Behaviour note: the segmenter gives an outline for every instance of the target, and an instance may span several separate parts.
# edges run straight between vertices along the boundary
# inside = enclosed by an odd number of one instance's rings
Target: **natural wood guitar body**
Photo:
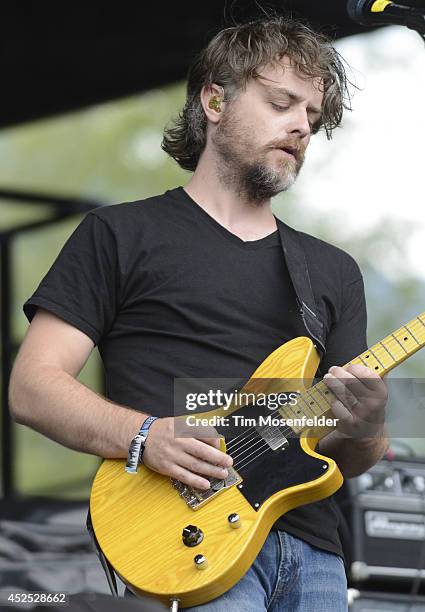
[[[234,466],[240,480],[216,493],[194,511],[172,486],[169,478],[141,466],[136,474],[125,473],[123,460],[105,460],[97,472],[91,493],[90,506],[93,528],[99,545],[116,572],[135,593],[154,596],[167,603],[173,598],[178,598],[182,607],[199,605],[217,597],[233,586],[247,571],[260,550],[274,522],[286,512],[298,506],[325,498],[333,493],[341,486],[343,479],[335,462],[315,452],[317,441],[331,430],[323,428],[308,429],[303,427],[292,432],[301,436],[288,438],[288,444],[263,453],[248,445],[250,460],[239,468],[235,461]],[[293,390],[294,380],[300,393],[295,407],[283,406],[277,411],[284,419],[299,414],[308,417],[330,414],[332,395],[323,381],[311,386],[319,363],[318,353],[309,338],[299,337],[283,345],[270,354],[257,369],[241,391],[268,394]],[[425,314],[424,312],[349,362],[367,366],[382,376],[425,346]],[[194,546],[185,545],[182,538],[183,528],[194,525],[202,531],[203,539]],[[222,408],[198,416],[230,414],[242,408],[231,407],[227,412]],[[232,528],[227,517],[234,514],[239,515],[239,529]],[[207,560],[199,570],[193,559],[198,555]],[[228,445],[229,454],[235,458],[231,448],[236,448],[234,437]]]
[[[136,475],[124,473],[124,460],[104,460],[94,480],[90,503],[92,521],[96,537],[105,555],[118,574],[135,593],[154,596],[167,603],[173,597],[179,598],[181,607],[197,606],[218,596],[233,586],[247,571],[261,548],[273,524],[281,515],[297,506],[329,496],[342,485],[342,477],[334,461],[315,453],[317,438],[302,437],[301,446],[304,452],[325,462],[326,472],[315,480],[277,492],[265,501],[258,510],[254,509],[236,486],[224,491],[196,511],[190,509],[171,485],[169,478],[141,466]],[[318,365],[318,355],[309,338],[297,338],[278,348],[258,368],[243,390],[261,389],[261,378],[268,379],[299,379],[311,384]],[[199,527],[204,533],[204,540],[197,546],[189,547],[182,544],[182,529],[191,524]],[[194,564],[194,556],[203,554],[209,565],[200,571]],[[229,525],[228,516],[233,513],[239,514],[241,526],[235,530]],[[209,417],[214,414],[223,414],[222,410],[208,412]]]

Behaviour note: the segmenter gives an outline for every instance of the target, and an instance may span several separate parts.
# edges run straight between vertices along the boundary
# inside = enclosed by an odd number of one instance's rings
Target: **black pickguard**
[[[322,460],[310,456],[303,451],[298,438],[290,437],[285,450],[268,451],[263,455],[244,468],[237,470],[243,478],[243,485],[240,491],[251,505],[257,510],[265,500],[280,490],[316,479],[326,471],[323,466],[328,464]]]
[[[250,444],[253,448],[268,449],[262,454],[258,452],[251,462],[241,462],[249,464],[244,467],[240,467],[241,449],[234,450],[233,438],[240,440],[241,436],[250,438],[254,428],[229,427],[217,428],[218,432],[225,437],[228,448],[228,452],[234,459],[234,467],[243,479],[243,484],[240,490],[250,504],[257,510],[265,500],[278,491],[296,485],[305,483],[316,479],[324,473],[328,467],[326,461],[312,457],[302,450],[299,439],[289,427],[283,428],[288,444],[284,449],[280,448],[273,451],[264,443],[259,447],[258,443],[259,437]],[[247,417],[254,417],[258,421],[260,415],[267,415],[262,407],[250,405],[238,410],[235,414],[242,414]]]

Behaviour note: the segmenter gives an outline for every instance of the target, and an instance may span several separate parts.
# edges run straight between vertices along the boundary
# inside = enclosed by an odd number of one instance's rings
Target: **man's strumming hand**
[[[166,417],[155,420],[150,427],[149,434],[146,440],[143,456],[143,463],[150,469],[179,480],[186,484],[199,489],[207,490],[210,486],[210,482],[204,476],[223,479],[228,476],[227,468],[231,466],[233,462],[231,457],[219,449],[220,443],[218,435],[213,428],[205,428],[205,437],[176,437],[175,426],[178,418]],[[179,424],[179,436],[182,429]]]

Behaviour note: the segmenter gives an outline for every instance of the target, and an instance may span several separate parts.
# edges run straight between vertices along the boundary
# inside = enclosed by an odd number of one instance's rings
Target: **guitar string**
[[[263,439],[255,426],[250,426],[246,431],[231,439],[227,445],[226,443],[226,452],[233,452],[242,448],[250,442],[249,436],[256,433]],[[299,394],[297,401],[297,406],[300,399],[311,406],[311,405],[316,404],[322,409],[321,405],[313,398],[311,394],[322,381],[320,381],[306,392]],[[283,435],[293,433],[292,427],[287,426],[287,429],[281,432]],[[272,418],[280,412],[280,408],[271,412],[269,416]],[[327,395],[331,393],[326,386],[323,394]],[[293,416],[293,418],[301,418],[296,416],[302,413],[298,410]],[[320,417],[325,413],[323,412],[319,415],[313,413],[313,417],[315,416]],[[314,401],[307,402],[306,399],[311,399]],[[241,439],[236,442],[237,438],[239,438],[243,436]],[[279,425],[275,425],[274,427],[279,427]],[[330,409],[330,405],[328,402],[328,406]],[[286,405],[284,404],[281,408]],[[244,442],[244,444],[240,443]]]
[[[261,436],[258,431],[255,427],[251,427],[252,432],[248,434],[250,435],[254,434],[254,440],[256,432],[259,438],[259,440],[255,444],[233,458],[241,457],[247,450],[254,450],[254,448],[260,444],[259,448],[255,449],[255,454],[259,450],[262,448],[266,449],[257,456],[258,457],[268,450],[272,450],[268,444],[264,440]],[[299,395],[297,401],[297,403],[299,398],[304,399],[303,395],[311,398],[311,392],[319,385],[324,381],[321,381],[315,385],[305,392]],[[254,454],[253,451],[238,463],[238,469],[243,469],[247,465],[255,459],[253,459],[241,467],[241,463]],[[289,427],[280,434],[284,435],[294,431]],[[248,436],[245,435],[239,442],[241,442],[244,440],[248,440],[241,446],[245,446],[249,441]],[[325,387],[325,394],[329,394],[329,390],[323,382],[323,384]],[[280,409],[277,409],[270,414],[272,415],[278,413]],[[232,440],[231,442],[235,442],[236,438],[247,433],[245,431],[244,434],[241,434]],[[415,320],[411,327],[413,327],[413,325],[418,326]],[[420,320],[419,322],[421,326],[425,324]],[[314,403],[318,403],[317,400],[312,399]],[[232,444],[229,443],[228,450]],[[233,443],[233,447],[235,451],[235,446]],[[233,468],[236,469],[236,463]],[[394,363],[398,360],[394,359]],[[272,438],[271,442],[272,441],[276,438]],[[238,447],[239,443],[235,445]],[[321,408],[320,404],[317,405]],[[279,430],[279,426],[274,426],[277,427]],[[249,428],[247,431],[250,432]],[[370,348],[369,350],[372,352]],[[260,443],[264,442],[264,444]],[[348,363],[351,364],[351,362]],[[330,403],[329,406],[330,409]]]
[[[232,439],[227,446],[227,450],[231,450],[232,453],[239,448],[241,448],[240,443],[247,439],[248,435],[254,434],[258,433],[260,440],[264,440],[260,435],[258,431],[255,426],[253,426],[241,434],[240,435],[246,436],[239,440],[237,444],[232,446],[231,442],[234,440]],[[306,392],[300,394],[297,400],[303,395],[303,399],[306,397],[310,397],[313,390],[320,384],[325,384],[321,381]],[[287,428],[280,432],[284,435],[288,435],[293,432],[291,427],[287,426]],[[279,413],[280,408],[271,412],[270,415],[272,417]],[[313,400],[315,404],[318,401]],[[246,446],[246,443],[243,445],[241,446]],[[277,424],[275,427],[279,427]],[[314,415],[317,416],[322,416],[320,415]]]
[[[247,432],[242,432],[242,433],[237,436],[236,436],[230,440],[229,445],[228,443],[227,448],[230,448],[230,446],[233,442],[233,446],[236,441],[237,440]],[[285,404],[282,405],[282,406],[278,408],[274,411],[269,414],[271,415],[277,413]],[[241,406],[241,408],[245,408],[250,406],[250,404],[245,404],[247,405]],[[255,429],[254,427],[250,427],[250,429]],[[299,396],[303,395],[300,392]],[[301,411],[297,411],[298,414]],[[288,379],[283,379],[286,380]]]
[[[414,320],[411,324],[411,328],[416,327],[422,328],[425,324],[419,317],[417,317],[418,321]],[[227,446],[228,450],[230,448],[233,443],[233,447],[237,439],[244,435],[247,432],[243,432],[234,438],[233,437]],[[302,396],[306,395],[306,396],[320,383],[318,383],[305,392],[299,395],[303,400]],[[367,351],[372,351],[371,347],[370,349],[365,350],[363,354],[369,352]],[[354,359],[352,361],[348,362],[347,366],[348,365],[351,364]],[[379,348],[374,350],[379,350],[377,349],[382,350],[381,347],[377,347]],[[397,360],[393,358],[393,359],[396,364]],[[395,337],[394,340],[395,341],[399,342]],[[274,413],[278,412],[279,410],[278,408]],[[313,404],[318,402],[314,401],[313,399]],[[249,428],[252,429],[256,429],[253,427]],[[391,339],[389,335],[388,337],[390,339]],[[410,331],[409,329],[406,331]],[[381,344],[383,343],[379,343],[377,344]]]
[[[257,454],[257,452],[253,453],[251,453],[246,457],[243,458],[240,462],[233,465],[233,469],[242,469],[245,467],[254,460],[249,461],[243,465],[242,464],[245,460],[249,458],[252,454],[256,455],[255,459],[267,452],[268,451],[272,451],[273,449],[267,443],[261,446],[265,449],[261,453]],[[279,439],[279,436],[271,438],[270,442],[273,443],[274,441]],[[264,439],[260,438],[260,442],[264,441],[262,440]],[[215,480],[219,480],[217,479],[212,479]]]
[[[317,404],[321,410],[322,407],[317,400],[312,397],[312,392],[313,394],[318,386],[320,392],[319,384],[323,386],[323,394],[329,395],[331,393],[326,385],[323,381],[320,381],[309,389],[298,395],[297,400],[298,405],[299,398],[310,405]],[[258,433],[256,426],[252,426],[246,430],[246,431],[231,439],[226,446],[228,451],[233,451],[237,449],[242,441],[247,440],[247,435]],[[269,413],[271,418],[280,413],[278,412],[286,405],[284,404],[283,406]],[[293,433],[292,428],[288,426],[285,430],[281,432],[284,435]],[[293,418],[300,418],[296,416],[302,412],[298,411],[294,413]],[[313,417],[316,416],[318,417],[323,415],[327,411],[324,411],[319,415],[313,413]],[[245,436],[244,437],[235,444],[235,440],[241,436]],[[330,409],[330,405],[328,401],[328,409]],[[247,442],[246,442],[241,446],[245,446]],[[313,400],[308,402],[307,400]],[[278,425],[274,426],[278,428]]]
[[[274,450],[270,446],[264,439],[260,437],[260,439],[251,448],[252,452],[242,458],[238,457],[240,459],[233,465],[234,469],[241,469],[248,464],[242,465],[246,460],[255,455],[254,459],[248,462],[249,463],[255,459],[261,456],[265,452],[269,450]],[[277,434],[275,437],[271,438],[270,442],[276,441],[281,438]]]
[[[257,459],[268,451],[272,451],[273,450],[267,443],[262,446],[266,449],[261,452],[262,453],[257,454],[257,452],[253,453],[252,453],[246,457],[238,463],[234,465],[235,470],[236,468],[240,470],[245,468],[246,467],[255,460]],[[306,392],[305,392],[298,397],[300,397],[303,395],[309,396],[311,391],[313,391],[315,387],[319,385],[322,381],[321,381],[315,385]],[[260,444],[262,440],[263,440],[260,435],[258,431],[253,427],[250,429],[254,430],[254,434],[256,431],[260,439]],[[255,457],[249,461],[248,461],[242,465],[243,462],[251,456],[253,456],[251,455],[255,454]],[[424,322],[420,319],[419,320],[420,324],[424,326],[425,326]],[[325,384],[326,393],[330,392],[329,391]],[[373,354],[375,353],[370,349],[369,349],[372,353]],[[397,359],[394,359],[395,364],[397,361]],[[279,412],[279,408],[275,412]],[[271,441],[275,440],[274,439],[273,437]],[[350,365],[353,362],[349,362]],[[417,325],[416,321],[415,324]],[[379,348],[381,347],[376,347]],[[286,434],[286,429],[285,432]]]
[[[250,426],[246,431],[231,439],[227,445],[227,451],[235,447],[235,442],[240,436],[244,436],[247,432],[258,433],[258,429],[254,426]],[[319,382],[308,390],[304,392],[299,394],[297,398],[297,403],[294,407],[293,406],[294,410],[297,405],[300,398],[304,400],[304,396],[309,396],[315,387],[323,381],[319,381]],[[272,417],[279,413],[281,408],[285,407],[285,403],[284,405],[280,407],[275,410],[271,411],[269,416]],[[301,411],[297,410],[296,415],[294,412],[293,418],[297,418],[297,414],[301,414]],[[292,430],[289,426],[285,432],[289,434]],[[239,440],[236,444],[237,447],[246,437]],[[317,403],[314,399],[310,404]],[[319,416],[318,414],[314,416]]]
[[[227,451],[239,450],[245,446],[250,442],[249,436],[253,435],[259,434],[258,430],[254,429],[256,430],[252,431],[235,445],[235,444],[230,448],[231,444],[225,446],[227,446]],[[242,434],[239,435],[244,435],[251,430],[247,430]],[[246,440],[244,444],[239,445],[239,442],[244,442],[242,441]]]
[[[258,441],[251,445],[243,451],[237,455],[231,456],[235,459],[238,458],[239,462],[234,464],[234,469],[241,469],[253,461],[254,459],[243,465],[240,465],[250,457],[255,454],[257,459],[268,450],[272,450],[270,446],[265,439],[261,437],[261,435],[255,427],[250,428],[252,431],[246,436],[240,442],[244,439],[248,441],[242,446],[246,446],[249,441],[254,441],[248,439],[250,435],[254,434],[254,440],[257,433],[258,437]],[[279,430],[280,434],[287,436],[295,432],[288,426],[282,431],[278,425],[273,426]],[[320,384],[326,385],[321,381],[309,390],[299,396],[303,395],[311,397],[310,391],[311,391]],[[274,437],[270,440],[272,442],[278,439],[280,436]],[[280,409],[278,409],[270,414],[272,415],[278,413]],[[242,447],[240,445],[239,442],[236,446],[236,450]],[[262,453],[257,454],[262,448],[266,449]],[[325,393],[330,393],[326,386]],[[306,429],[310,428],[307,425],[305,428]],[[315,403],[318,402],[314,399]],[[328,405],[330,409],[330,404],[328,404]],[[242,459],[240,458],[245,455]],[[245,453],[248,452],[248,455]]]
[[[312,400],[311,393],[324,381],[319,381],[318,383],[306,391],[298,395],[297,402],[300,398],[305,401],[305,397]],[[247,432],[244,432],[238,436],[230,441],[227,447],[229,449],[234,441],[239,437]],[[330,393],[325,383],[323,383],[325,395]],[[311,405],[318,404],[321,409],[320,405],[313,397],[313,401],[309,403]],[[279,412],[280,408],[272,412],[269,414],[273,415]],[[255,434],[256,428],[254,427],[250,427],[247,431],[251,430],[255,430],[254,432]],[[412,325],[418,326],[418,324],[415,320]],[[292,431],[291,428],[288,428],[287,433],[289,433]],[[420,320],[420,326],[425,324]],[[347,365],[351,364],[354,359],[347,364]],[[368,349],[365,353],[371,350],[372,349]],[[398,361],[394,358],[394,362]],[[322,416],[320,415],[314,415],[317,416]],[[319,392],[320,394],[320,387]],[[329,407],[330,409],[330,404]]]
[[[272,450],[269,445],[254,427],[250,428],[254,430],[253,434],[257,433],[258,437],[259,438],[257,442],[238,455],[234,457],[231,458],[239,458],[239,462],[233,465],[234,469],[242,469],[269,450]],[[278,425],[274,426],[279,430],[282,435],[287,436],[294,433],[292,429],[288,427],[282,431],[280,429]],[[299,395],[312,396],[308,393],[323,382],[321,381],[305,393]],[[243,465],[241,464],[254,454],[256,455],[255,457]],[[240,458],[248,451],[252,451],[242,459]],[[274,414],[280,410],[278,409],[270,414]],[[266,449],[258,454],[257,454],[262,448]],[[330,393],[326,387],[325,393]],[[276,439],[277,438],[272,438],[271,442]],[[310,428],[307,425],[305,428],[306,429]],[[314,399],[315,403],[318,402]],[[330,409],[330,403],[329,406]]]
[[[243,436],[247,432],[245,431],[240,434],[234,438],[232,438],[227,446],[228,450],[230,447],[235,445],[235,441],[241,436]],[[286,403],[281,406],[273,411],[269,412],[271,417],[276,414],[279,413],[280,409],[284,407]],[[257,431],[255,426],[251,426],[247,431],[253,430]],[[300,396],[304,394],[300,393],[297,398],[297,403]],[[298,415],[301,411],[297,411]],[[250,406],[248,405],[249,406],[244,406],[244,408]],[[241,441],[243,440],[240,440],[237,444]],[[294,413],[294,417],[295,419],[295,415]]]
[[[235,470],[241,470],[245,468],[254,461],[256,460],[268,451],[274,450],[262,439],[260,435],[259,436],[260,440],[247,450],[253,449],[251,450],[255,451],[249,454],[241,459],[233,466]],[[287,429],[281,434],[288,434]],[[246,460],[253,456],[254,454],[255,456],[247,462]],[[244,453],[244,452],[237,456],[240,458]],[[254,448],[260,444],[260,446],[256,449]],[[263,448],[262,452],[257,452]],[[260,442],[264,441],[264,445]],[[270,441],[273,442],[274,438]],[[278,429],[280,427],[276,426]]]
[[[246,446],[246,444],[250,444],[249,446],[245,448],[242,452],[238,454],[234,454],[233,450],[231,456],[232,457],[234,461],[235,461],[241,457],[247,452],[251,453],[250,452],[255,449],[255,447],[259,442],[264,441],[266,441],[264,439],[259,432],[253,432],[253,437],[248,440],[244,446]],[[255,440],[258,435],[258,440],[254,443]]]
[[[264,450],[260,453],[254,452],[256,453],[252,453],[243,459],[238,463],[234,465],[234,469],[236,469],[240,470],[245,468],[245,467],[264,454],[269,451],[273,451],[273,449],[268,445],[270,444],[266,444],[264,445],[263,446]],[[255,454],[255,457],[245,463],[246,459],[250,459],[248,458]],[[280,437],[277,438],[272,438],[271,441],[272,442]]]
[[[256,460],[267,452],[272,450],[267,444],[267,447],[259,453],[255,455],[256,456],[245,463],[243,463],[244,459],[240,464],[238,464],[237,468],[234,469],[241,470],[245,468],[254,461],[256,461]],[[247,459],[249,458],[248,456]]]
[[[261,445],[259,449],[254,452],[249,454],[242,459],[237,462],[233,466],[235,470],[239,470],[245,467],[253,461],[257,459],[265,453],[269,451],[274,451],[273,450],[268,443]],[[278,435],[270,440],[271,443],[280,439]],[[255,455],[252,459],[249,458]],[[257,451],[261,450],[261,452]],[[248,461],[246,460],[251,459]]]
[[[242,469],[269,450],[273,450],[267,442],[261,436],[258,432],[253,432],[258,434],[258,441],[253,444],[246,449],[238,455],[231,457],[238,460],[233,466],[234,469]],[[278,425],[274,427],[279,430],[280,434],[284,435],[286,437],[290,432],[294,433],[292,429],[286,428],[283,432]],[[280,435],[277,434],[270,439],[271,443],[280,439]],[[246,463],[243,463],[252,456],[255,455],[255,457]]]

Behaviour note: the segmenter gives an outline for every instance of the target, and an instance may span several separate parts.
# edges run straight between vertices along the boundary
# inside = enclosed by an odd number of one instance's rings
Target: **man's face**
[[[312,127],[320,120],[323,94],[319,89],[320,83],[317,79],[308,79],[301,75],[288,59],[284,58],[278,65],[266,67],[260,71],[258,78],[250,79],[245,90],[238,93],[235,99],[228,103],[220,120],[216,127],[211,140],[218,157],[218,169],[223,181],[245,195],[254,203],[260,203],[289,188],[295,180],[304,160],[305,151],[310,139]]]

